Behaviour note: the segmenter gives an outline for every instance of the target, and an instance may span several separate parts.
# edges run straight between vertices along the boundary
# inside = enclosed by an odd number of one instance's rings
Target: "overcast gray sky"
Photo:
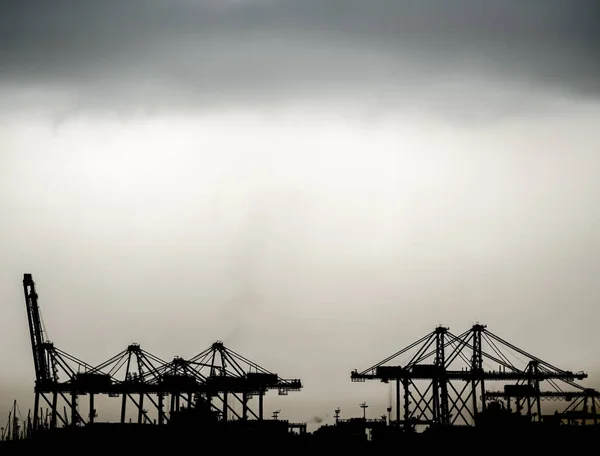
[[[366,368],[444,323],[458,334],[476,321],[525,349],[566,369],[590,371],[590,386],[600,378],[595,337],[599,317],[600,225],[600,150],[597,132],[600,119],[600,7],[597,1],[370,0],[48,1],[4,0],[0,9],[0,292],[4,313],[0,321],[2,373],[0,416],[5,416],[13,397],[30,407],[33,373],[21,284],[23,272],[33,273],[50,338],[63,349],[95,365],[135,341],[160,357],[192,356],[217,339],[282,376],[303,378],[305,391],[271,401],[266,410],[282,408],[281,417],[299,421],[330,414],[338,404],[349,415],[360,415],[359,403],[366,400],[374,417],[388,406],[388,386],[350,383],[349,370]]]

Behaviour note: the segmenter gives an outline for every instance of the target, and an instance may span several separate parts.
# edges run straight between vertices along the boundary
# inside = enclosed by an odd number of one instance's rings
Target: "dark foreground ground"
[[[175,429],[167,427],[130,425],[95,424],[84,428],[68,429],[59,429],[41,434],[30,440],[10,442],[0,442],[0,454],[22,454],[26,452],[42,450],[46,453],[57,451],[115,454],[138,453],[145,450],[153,454],[165,452],[171,455],[178,453],[216,453],[233,454],[239,452],[248,454],[259,452],[295,454],[299,453],[334,454],[371,454],[375,451],[384,451],[388,453],[453,454],[495,454],[499,452],[510,454],[552,453],[581,451],[585,454],[597,452],[600,442],[600,427],[565,426],[533,427],[525,429],[495,428],[480,430],[473,428],[461,428],[442,429],[416,434],[404,434],[391,429],[369,441],[365,440],[362,435],[329,433],[326,437],[312,434],[298,435],[206,429]]]

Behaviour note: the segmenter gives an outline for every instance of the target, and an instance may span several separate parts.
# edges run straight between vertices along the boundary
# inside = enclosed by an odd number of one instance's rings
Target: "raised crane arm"
[[[31,274],[24,274],[23,283],[28,319],[34,363],[36,378],[38,382],[43,383],[51,378],[49,364],[46,356],[45,347],[45,340],[38,302],[37,300],[38,296],[35,289],[35,284]]]

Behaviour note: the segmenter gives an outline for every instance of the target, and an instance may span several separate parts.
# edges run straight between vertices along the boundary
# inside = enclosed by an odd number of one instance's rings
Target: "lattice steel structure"
[[[34,387],[35,397],[33,429],[41,428],[40,399],[48,404],[51,416],[50,427],[91,424],[96,420],[95,396],[100,394],[112,397],[121,397],[121,409],[120,422],[125,423],[127,406],[130,402],[137,408],[137,423],[154,423],[145,406],[151,404],[157,412],[159,425],[167,423],[174,412],[179,412],[182,407],[192,408],[206,405],[219,412],[222,421],[227,421],[229,414],[243,421],[249,418],[263,419],[263,397],[268,390],[276,389],[282,394],[302,389],[300,379],[286,380],[225,347],[222,342],[216,342],[207,349],[189,360],[177,357],[168,363],[144,350],[137,344],[131,344],[124,350],[99,365],[93,366],[59,349],[47,339],[41,316],[35,284],[31,274],[25,274],[23,282],[31,340],[36,378]],[[78,410],[78,398],[83,395],[89,395],[89,417],[83,417]],[[256,394],[259,398],[258,414],[249,407],[249,400]],[[231,400],[241,403],[242,412],[238,413],[232,406]],[[170,409],[165,411],[165,400],[170,396]]]
[[[69,424],[69,417],[67,413],[67,407],[70,412],[70,422],[75,425],[86,421],[77,410],[78,395],[90,393],[90,410],[94,410],[94,396],[97,377],[92,366],[69,354],[57,348],[53,343],[46,339],[46,332],[41,317],[35,285],[31,274],[24,274],[23,283],[35,370],[34,401],[34,409],[33,426],[35,430],[41,425],[40,408],[40,400],[44,400],[49,406],[51,417],[51,427],[56,427],[59,420],[63,425]],[[64,414],[59,410],[63,405]]]
[[[277,390],[280,395],[286,395],[291,391],[299,391],[302,387],[301,379],[284,379],[228,348],[222,342],[218,341],[205,350],[187,361],[187,365],[194,371],[198,379],[203,382],[204,388],[199,394],[214,407],[220,410],[222,420],[227,421],[229,415],[242,420],[253,419],[264,420],[264,396],[268,390]],[[250,401],[254,396],[258,396],[258,410],[254,411],[250,406]],[[233,407],[231,401],[241,405],[241,414]]]
[[[478,414],[485,410],[488,400],[503,400],[508,411],[527,415],[533,422],[570,416],[583,422],[597,422],[596,407],[598,399],[598,392],[578,385],[574,381],[587,378],[587,374],[560,369],[528,353],[487,330],[485,325],[477,324],[458,336],[451,333],[448,328],[441,326],[417,341],[367,369],[351,372],[351,380],[355,382],[377,379],[385,382],[394,381],[396,385],[395,425],[411,431],[421,425],[475,425]],[[592,408],[571,413],[575,403],[569,404],[562,414],[544,415],[541,404],[543,398],[563,399],[576,396]],[[503,391],[487,391],[486,386],[490,382],[505,384]],[[574,390],[566,393],[560,387],[561,383]],[[397,363],[402,356],[405,363],[390,365],[391,361]],[[545,386],[550,385],[550,390],[546,391]]]

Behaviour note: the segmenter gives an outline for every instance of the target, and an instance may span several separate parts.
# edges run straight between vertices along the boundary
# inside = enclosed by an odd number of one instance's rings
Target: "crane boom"
[[[45,342],[43,329],[38,302],[38,296],[35,289],[35,284],[31,274],[24,274],[23,283],[27,311],[35,371],[37,381],[41,382],[50,379],[50,372],[47,360],[44,346]]]

